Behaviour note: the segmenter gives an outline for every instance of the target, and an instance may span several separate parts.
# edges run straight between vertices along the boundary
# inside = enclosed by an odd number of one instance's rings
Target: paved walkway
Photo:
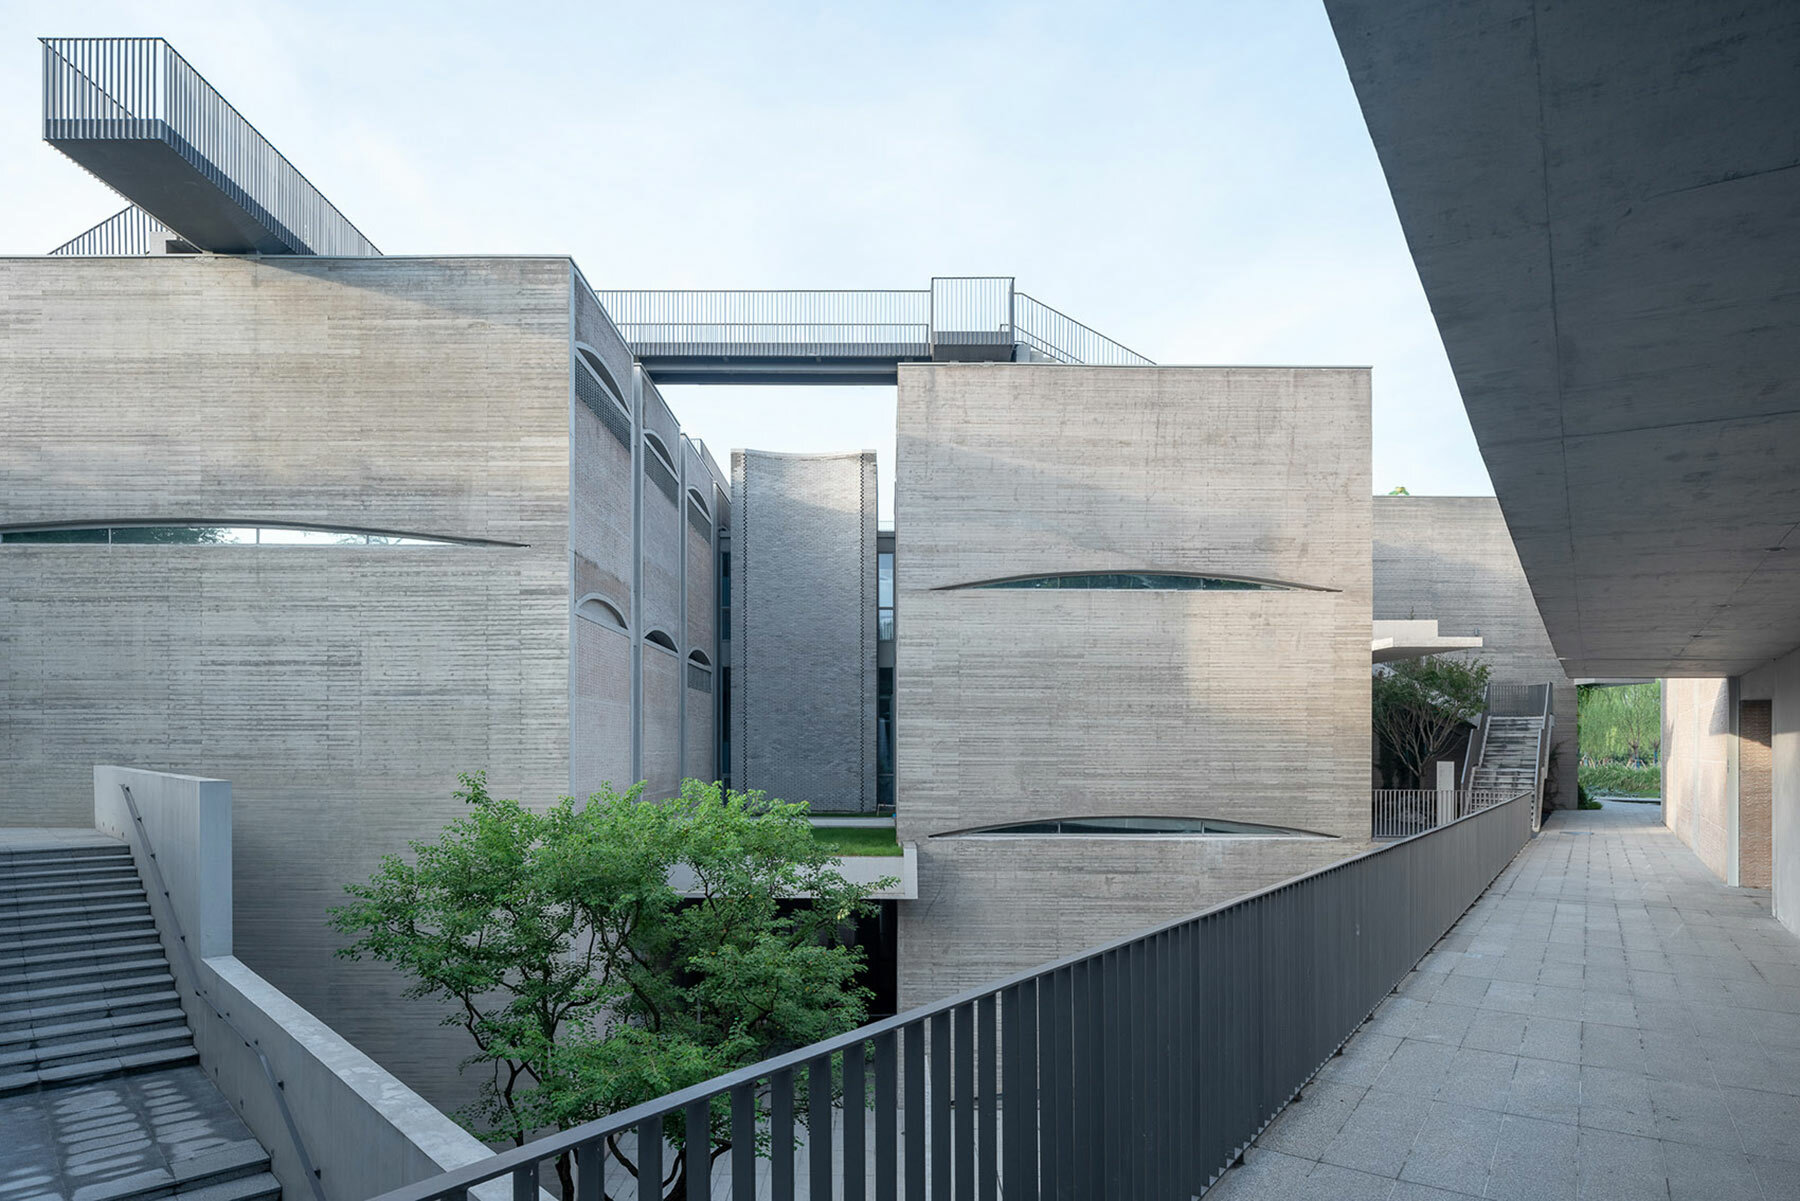
[[[188,1066],[0,1097],[0,1201],[57,1201],[110,1192],[129,1177],[141,1184],[145,1173],[170,1172],[186,1159],[231,1147],[256,1147],[251,1136],[208,1075],[197,1066]]]
[[[1284,1113],[1206,1201],[1447,1201],[1454,1198],[1787,1201],[1800,1198],[1800,942],[1770,917],[1767,892],[1722,886],[1660,822],[1660,806],[1612,803],[1600,811],[1556,813],[1539,836]]]

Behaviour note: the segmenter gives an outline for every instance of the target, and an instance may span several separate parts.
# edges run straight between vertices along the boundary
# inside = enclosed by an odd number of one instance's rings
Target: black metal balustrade
[[[1073,1198],[1190,1199],[1216,1179],[1505,867],[1531,837],[1530,799],[1521,797],[1189,917],[799,1050],[384,1195],[381,1201],[463,1201],[472,1186],[510,1178],[514,1199],[532,1201],[550,1164],[565,1153],[575,1159],[576,1201],[659,1197],[677,1156],[685,1156],[687,1201],[729,1198],[1027,1201]],[[615,1157],[628,1146],[646,1186],[637,1189]],[[713,1139],[730,1142],[714,1170]]]

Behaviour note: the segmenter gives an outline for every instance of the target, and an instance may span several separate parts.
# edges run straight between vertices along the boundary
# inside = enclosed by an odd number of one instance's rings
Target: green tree
[[[608,787],[581,803],[566,796],[542,812],[488,795],[484,773],[462,776],[458,795],[471,809],[432,841],[413,842],[414,862],[388,855],[367,884],[348,885],[351,902],[332,911],[332,925],[352,939],[339,953],[389,962],[411,980],[407,995],[445,1002],[444,1024],[463,1026],[476,1048],[463,1065],[484,1070],[480,1096],[458,1118],[487,1141],[520,1143],[547,1129],[565,1129],[851,1028],[865,1020],[868,993],[856,981],[862,953],[841,939],[847,923],[870,910],[875,887],[848,883],[812,835],[805,807],[688,779],[679,798],[658,804],[640,801],[641,785],[621,795]],[[686,1197],[685,1157],[677,1154],[659,1187],[667,1198]],[[712,1156],[728,1150],[729,1127],[722,1103],[713,1123]],[[566,1156],[557,1166],[566,1193],[573,1185]],[[680,1146],[685,1132],[672,1121],[667,1135]],[[636,1167],[615,1145],[611,1151],[635,1175]]]
[[[1396,662],[1376,674],[1372,682],[1372,724],[1378,740],[1399,764],[1413,787],[1424,787],[1429,767],[1447,749],[1461,726],[1476,719],[1483,712],[1490,667],[1479,661],[1429,656]]]

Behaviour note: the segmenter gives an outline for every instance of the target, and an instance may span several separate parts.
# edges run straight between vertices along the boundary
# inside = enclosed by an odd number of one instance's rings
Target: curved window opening
[[[939,834],[932,837],[1022,836],[1039,835],[1072,835],[1090,837],[1248,837],[1321,839],[1335,836],[1305,830],[1208,817],[1130,816],[1093,816],[1046,819],[971,828]]]
[[[193,522],[145,523],[102,525],[69,525],[53,527],[20,527],[0,529],[0,543],[118,545],[330,547],[367,546],[466,546],[519,547],[525,544],[492,540],[436,537],[403,532],[296,525],[235,525]]]
[[[689,657],[690,661],[700,666],[708,668],[711,668],[710,659],[701,651],[695,650],[690,652]]]
[[[624,390],[595,350],[585,344],[577,343],[576,348],[579,357],[601,383],[607,388],[614,403],[629,416],[629,407],[623,399]]]
[[[671,474],[675,472],[673,457],[661,440],[655,433],[646,431],[644,437],[647,447],[654,452]]]
[[[689,503],[698,509],[700,515],[710,520],[710,509],[701,493],[696,488],[688,488]]]
[[[1172,572],[1121,572],[1117,573],[1055,573],[1010,577],[949,586],[939,590],[991,589],[1047,589],[1155,591],[1337,591],[1311,585],[1251,578]]]
[[[581,599],[576,606],[576,615],[622,632],[628,630],[628,624],[621,608],[609,600],[599,595],[589,595]]]
[[[678,649],[670,635],[661,629],[652,629],[645,634],[645,642],[661,647],[672,653],[678,653]]]

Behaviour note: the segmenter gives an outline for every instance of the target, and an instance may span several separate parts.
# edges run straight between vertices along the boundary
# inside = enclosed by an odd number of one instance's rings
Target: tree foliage
[[[1661,687],[1653,681],[1641,684],[1616,686],[1584,685],[1578,688],[1578,737],[1581,759],[1584,764],[1618,764],[1635,768],[1659,763],[1661,736]]]
[[[869,894],[881,885],[853,885],[835,870],[830,852],[814,841],[805,808],[689,779],[675,801],[643,803],[638,786],[620,795],[608,786],[582,803],[566,796],[542,812],[488,795],[484,772],[459,777],[469,812],[431,841],[412,842],[413,861],[388,855],[368,883],[348,886],[351,902],[332,911],[332,925],[352,939],[340,954],[386,961],[411,979],[407,995],[444,1002],[446,1024],[465,1028],[476,1048],[463,1065],[484,1072],[479,1098],[457,1116],[487,1141],[521,1143],[543,1130],[568,1128],[854,1027],[865,1018],[868,993],[855,980],[862,953],[840,939],[846,923],[871,909]],[[685,1157],[677,1155],[661,1186],[669,1197],[685,1196]],[[713,1156],[727,1150],[728,1126],[721,1110],[714,1122]],[[558,1165],[565,1189],[571,1184],[567,1162]],[[679,1145],[684,1132],[673,1122],[668,1133]]]
[[[1429,656],[1419,659],[1398,661],[1376,674],[1372,682],[1372,724],[1378,740],[1400,766],[1413,787],[1428,787],[1426,780],[1430,766],[1449,747],[1461,726],[1476,719],[1483,712],[1490,667],[1481,661]]]

